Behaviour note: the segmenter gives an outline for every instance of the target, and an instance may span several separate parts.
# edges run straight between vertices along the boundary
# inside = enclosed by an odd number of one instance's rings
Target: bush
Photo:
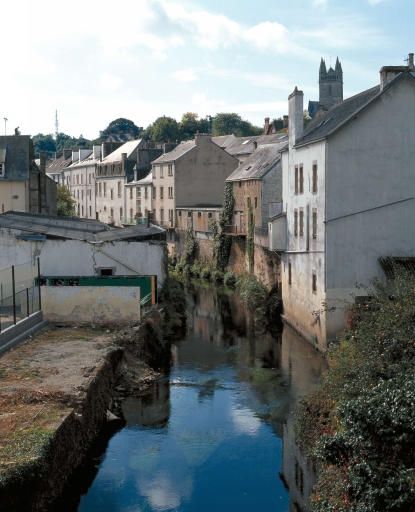
[[[190,269],[190,273],[195,277],[200,277],[201,271],[201,266],[200,262],[196,260],[193,264]]]
[[[264,308],[265,303],[267,295],[267,291],[264,285],[253,275],[249,275],[241,278],[238,282],[238,286],[240,294],[244,303],[246,307],[252,311]]]
[[[176,265],[176,270],[178,273],[182,273],[184,271],[185,263],[181,262]]]
[[[233,287],[236,285],[237,279],[234,273],[232,272],[227,272],[224,276],[224,282],[225,286],[232,287]]]
[[[200,276],[201,278],[206,280],[210,280],[212,273],[212,272],[209,266],[205,266],[201,269]]]
[[[296,431],[299,442],[308,453],[321,461],[322,470],[311,499],[312,511],[349,511],[374,512],[383,511],[404,512],[415,509],[415,496],[413,489],[415,478],[415,381],[413,369],[415,365],[415,277],[397,272],[393,285],[383,286],[377,283],[371,291],[371,296],[354,307],[353,316],[353,329],[349,330],[341,341],[332,347],[329,353],[329,370],[319,390],[302,402],[296,413]],[[342,483],[343,492],[339,492],[339,479]]]
[[[223,272],[219,270],[215,270],[212,275],[212,279],[214,282],[221,283],[223,282],[224,276]]]

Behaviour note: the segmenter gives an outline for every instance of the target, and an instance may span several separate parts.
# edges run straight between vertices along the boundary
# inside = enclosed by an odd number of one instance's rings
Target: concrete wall
[[[377,258],[384,256],[415,256],[415,230],[414,226],[415,194],[414,164],[415,160],[415,81],[406,78],[385,92],[379,99],[335,135],[329,139],[328,156],[326,233],[327,239],[327,294],[330,304],[339,309],[332,315],[328,328],[331,338],[344,328],[344,306],[346,301],[353,300],[353,294],[365,294],[364,290],[356,290],[356,283],[366,285],[374,278],[385,279]],[[410,199],[396,204],[389,203]]]
[[[160,288],[166,277],[166,246],[164,242],[154,241],[130,242],[126,241],[108,242],[100,244],[91,244],[87,242],[75,240],[47,240],[43,242],[16,240],[17,231],[5,229],[0,229],[0,268],[9,266],[11,261],[17,265],[22,263],[33,262],[39,257],[41,264],[41,275],[79,275],[90,276],[97,275],[101,267],[114,268],[114,275],[157,275],[157,283]]]
[[[224,187],[224,183],[226,179],[238,165],[238,160],[227,153],[213,142],[206,136],[200,136],[198,144],[195,148],[184,154],[181,158],[176,161],[175,170],[175,182],[176,206],[193,206],[215,204],[213,205],[222,204]]]
[[[42,295],[42,309],[44,317],[53,323],[74,324],[92,323],[97,324],[118,324],[136,322],[140,320],[140,288],[136,287],[92,286],[43,286],[41,291]]]

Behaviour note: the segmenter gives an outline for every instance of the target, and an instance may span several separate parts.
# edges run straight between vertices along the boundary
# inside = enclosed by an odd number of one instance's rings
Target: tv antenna
[[[57,108],[55,111],[55,138],[56,140],[59,132],[59,128],[58,117]]]

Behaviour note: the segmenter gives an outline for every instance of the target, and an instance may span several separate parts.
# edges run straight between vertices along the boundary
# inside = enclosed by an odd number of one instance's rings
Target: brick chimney
[[[414,53],[409,53],[407,61],[408,61],[408,66],[383,66],[380,70],[380,90],[382,91],[386,85],[402,72],[410,71],[414,71]]]
[[[207,134],[203,134],[197,133],[195,137],[195,142],[196,146],[200,146],[200,145],[208,143],[210,140],[211,142],[211,135]]]
[[[292,147],[295,145],[296,141],[300,139],[303,133],[303,100],[304,98],[303,91],[298,90],[297,85],[293,92],[288,96],[289,118],[288,132],[289,138],[289,146]]]
[[[270,119],[269,117],[265,117],[264,122],[264,135],[267,135],[269,131],[269,123]]]
[[[283,118],[283,128],[288,128],[289,121],[289,117],[288,115],[284,115]]]

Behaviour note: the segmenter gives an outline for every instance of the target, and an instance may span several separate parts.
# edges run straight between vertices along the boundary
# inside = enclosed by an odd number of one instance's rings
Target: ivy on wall
[[[214,220],[209,223],[209,227],[213,235],[213,254],[216,268],[222,271],[224,271],[229,261],[232,241],[230,236],[226,236],[226,226],[232,224],[234,205],[235,203],[232,188],[232,183],[225,183],[224,193],[223,206],[220,212],[218,223]]]
[[[250,273],[253,273],[254,269],[254,230],[255,226],[253,210],[251,203],[249,201],[248,208],[248,225],[247,240],[246,247],[248,256],[249,270]]]
[[[192,225],[187,230],[185,234],[184,245],[184,250],[182,254],[182,263],[190,265],[193,264],[197,254],[198,249],[198,245]]]

